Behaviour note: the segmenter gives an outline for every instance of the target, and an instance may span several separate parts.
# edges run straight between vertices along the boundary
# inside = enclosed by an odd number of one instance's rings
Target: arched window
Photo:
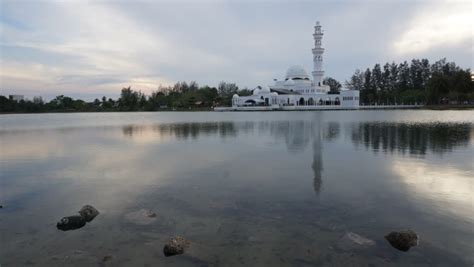
[[[319,101],[319,105],[323,105],[324,104],[322,99],[320,97]]]
[[[314,106],[314,99],[313,98],[309,98],[308,101],[308,105],[312,106],[313,104]]]
[[[336,97],[335,100],[335,105],[340,105],[340,101],[339,97]]]

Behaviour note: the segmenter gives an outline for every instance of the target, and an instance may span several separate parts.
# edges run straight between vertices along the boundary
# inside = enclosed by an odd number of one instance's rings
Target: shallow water
[[[403,266],[471,266],[474,262],[474,186],[474,111],[363,111],[228,113],[199,112],[50,114],[0,115],[1,161],[0,182],[0,228],[1,236],[0,263],[2,267],[27,265],[46,266]],[[56,223],[61,217],[75,214],[84,204],[92,204],[101,214],[81,229],[64,232],[56,229]],[[382,237],[391,230],[413,229],[420,237],[420,245],[405,253],[395,250]],[[164,241],[175,235],[182,235],[192,243],[184,255],[165,258],[162,252]],[[343,236],[350,232],[375,241],[375,245],[364,247],[347,243]],[[155,218],[141,217],[145,209],[157,213]]]

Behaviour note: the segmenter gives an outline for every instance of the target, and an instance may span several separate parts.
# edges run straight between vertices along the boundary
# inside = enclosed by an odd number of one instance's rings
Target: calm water
[[[328,112],[209,113],[120,113],[0,115],[1,161],[0,183],[0,234],[0,263],[2,267],[27,265],[48,266],[73,265],[82,266],[471,266],[474,262],[474,169],[474,111],[332,111]],[[61,217],[72,215],[85,204],[93,204],[102,214],[81,229],[65,232],[56,229],[56,223]],[[420,235],[420,245],[405,253],[394,250],[382,237],[390,231],[410,228]],[[164,241],[178,233],[193,243],[184,255],[166,258],[161,254]],[[349,231],[377,242],[371,247],[346,246],[341,238]],[[157,213],[154,219],[140,215],[143,208]]]

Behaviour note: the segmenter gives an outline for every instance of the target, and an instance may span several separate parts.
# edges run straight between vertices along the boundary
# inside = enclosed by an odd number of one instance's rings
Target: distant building
[[[300,66],[293,66],[288,69],[284,80],[274,80],[275,84],[268,87],[254,89],[252,96],[240,96],[235,94],[232,99],[232,110],[296,110],[327,109],[355,109],[359,108],[359,91],[355,90],[342,90],[339,92],[330,92],[330,86],[323,84],[324,73],[323,66],[323,57],[324,49],[322,45],[323,32],[318,21],[314,28],[315,30],[313,35],[315,48],[312,49],[313,59],[313,63],[312,80],[304,68]]]
[[[24,95],[9,95],[9,99],[14,101],[18,102],[22,100],[26,100],[24,99]]]

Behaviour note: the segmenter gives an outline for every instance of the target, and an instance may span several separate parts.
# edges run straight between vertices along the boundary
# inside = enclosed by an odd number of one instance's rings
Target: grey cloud
[[[1,35],[2,51],[8,51],[7,61],[27,61],[28,57],[19,55],[28,48],[5,46],[6,41],[10,44],[24,42],[35,45],[37,53],[29,57],[33,63],[59,68],[61,72],[52,78],[58,86],[67,84],[78,91],[68,91],[64,94],[102,93],[105,85],[132,84],[136,77],[156,79],[157,84],[164,81],[194,80],[201,84],[217,85],[220,80],[232,81],[242,86],[252,87],[271,83],[274,78],[282,78],[288,65],[301,64],[311,71],[312,65],[311,49],[313,45],[312,32],[315,21],[320,20],[325,30],[323,45],[326,49],[325,62],[326,74],[342,81],[348,78],[356,68],[364,69],[378,62],[408,60],[414,57],[428,57],[431,61],[443,57],[456,61],[463,67],[470,67],[472,55],[472,44],[464,43],[451,46],[435,47],[415,55],[395,55],[391,49],[392,45],[409,26],[412,19],[424,12],[438,1],[246,1],[195,2],[183,1],[176,2],[128,1],[90,3],[92,7],[101,8],[92,12],[74,12],[75,7],[82,8],[78,3],[41,3],[5,1],[2,15],[19,21],[23,27],[13,34]],[[98,29],[96,33],[93,26],[83,23],[96,21]],[[100,11],[110,11],[106,22]],[[46,88],[38,88],[39,95]],[[22,87],[15,87],[17,91],[21,93]],[[7,27],[15,27],[14,23],[9,23]],[[28,53],[35,53],[30,46]],[[121,89],[109,87],[109,91]],[[71,9],[64,13],[65,6]],[[48,92],[55,90],[53,85]],[[122,23],[114,27],[115,22]]]

